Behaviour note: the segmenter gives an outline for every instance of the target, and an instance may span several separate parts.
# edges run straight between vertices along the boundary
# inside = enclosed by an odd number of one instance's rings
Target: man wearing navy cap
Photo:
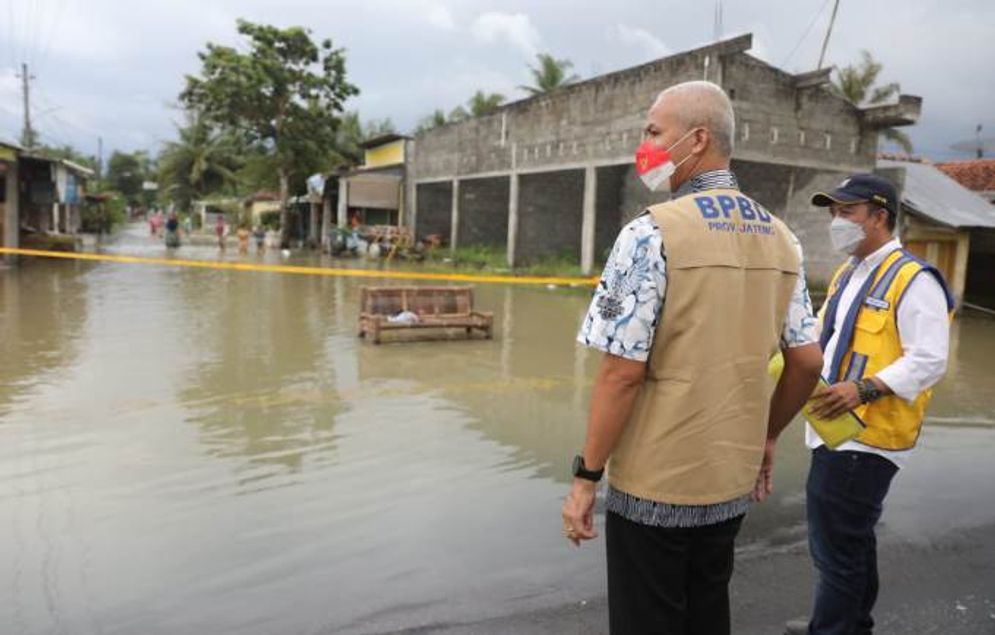
[[[832,192],[814,194],[812,204],[830,211],[830,237],[833,248],[849,256],[833,276],[825,303],[819,313],[820,341],[824,356],[823,376],[830,385],[814,394],[816,415],[829,418],[851,411],[866,425],[862,434],[831,451],[811,426],[806,425],[806,443],[812,450],[812,461],[807,483],[807,515],[810,551],[817,573],[814,608],[809,622],[789,623],[787,632],[844,635],[873,633],[872,612],[878,589],[875,527],[893,476],[915,450],[932,387],[944,376],[948,354],[949,318],[955,304],[940,271],[906,251],[893,235],[899,203],[893,184],[873,174],[856,174],[846,179]]]

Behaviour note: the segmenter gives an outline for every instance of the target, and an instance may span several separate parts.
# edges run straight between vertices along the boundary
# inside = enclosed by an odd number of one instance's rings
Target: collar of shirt
[[[888,255],[897,249],[901,248],[901,244],[898,238],[894,238],[873,252],[857,264],[857,269],[864,271],[868,271],[872,270],[882,263]]]
[[[720,169],[700,173],[694,176],[683,184],[674,194],[674,198],[688,194],[700,192],[712,189],[724,188],[729,189],[739,189],[738,181],[733,173],[730,170]]]

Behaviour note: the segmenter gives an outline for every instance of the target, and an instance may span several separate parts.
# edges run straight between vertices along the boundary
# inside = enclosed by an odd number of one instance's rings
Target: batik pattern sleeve
[[[813,308],[807,287],[803,263],[803,254],[801,244],[795,236],[790,234],[791,240],[799,255],[799,274],[782,330],[780,344],[782,348],[791,348],[818,342],[817,322],[813,314]]]
[[[576,340],[583,345],[634,361],[647,361],[652,346],[664,300],[666,281],[666,271],[662,236],[651,216],[647,213],[638,217],[623,228],[615,243]]]

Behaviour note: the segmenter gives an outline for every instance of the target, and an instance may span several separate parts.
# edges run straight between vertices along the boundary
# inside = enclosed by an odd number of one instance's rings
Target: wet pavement
[[[474,622],[597,602],[604,588],[601,542],[570,549],[560,537],[559,506],[568,482],[569,461],[583,439],[588,389],[599,356],[572,343],[590,293],[582,289],[477,285],[477,305],[495,313],[495,340],[420,341],[373,346],[355,337],[359,287],[379,281],[118,264],[31,260],[0,274],[0,522],[6,539],[0,543],[0,622],[21,633],[372,633],[426,624]],[[895,481],[882,531],[897,543],[928,546],[952,534],[995,524],[993,374],[995,367],[995,319],[968,316],[956,322],[949,375],[936,393],[921,449]],[[744,560],[793,552],[804,539],[802,486],[808,459],[796,424],[781,445],[774,498],[749,514],[739,545]],[[184,246],[175,257],[341,266],[319,256],[218,252],[215,248]],[[161,256],[165,249],[134,226],[107,249],[114,253]]]

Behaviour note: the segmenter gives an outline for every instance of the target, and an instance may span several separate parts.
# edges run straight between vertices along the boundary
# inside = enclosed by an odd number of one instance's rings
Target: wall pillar
[[[341,177],[339,180],[337,215],[337,223],[339,227],[348,227],[348,181],[345,177]]]
[[[588,275],[592,273],[594,262],[596,218],[597,182],[597,169],[593,166],[587,166],[585,170],[582,226],[581,233],[581,268],[584,275]]]
[[[512,268],[515,266],[518,225],[520,178],[518,172],[513,172],[510,176],[510,180],[508,220],[507,257],[508,266]]]
[[[459,221],[460,183],[459,179],[453,179],[452,183],[451,204],[451,220],[450,243],[450,249],[454,250],[458,247],[459,231]]]
[[[323,197],[322,208],[321,237],[319,243],[323,248],[330,248],[330,235],[332,224],[332,210],[331,199],[327,197]]]
[[[4,235],[0,237],[0,244],[8,248],[19,248],[19,184],[18,167],[16,162],[10,162],[4,176],[6,197],[4,204]],[[16,260],[16,256],[6,255],[4,259],[7,263],[12,263]]]

